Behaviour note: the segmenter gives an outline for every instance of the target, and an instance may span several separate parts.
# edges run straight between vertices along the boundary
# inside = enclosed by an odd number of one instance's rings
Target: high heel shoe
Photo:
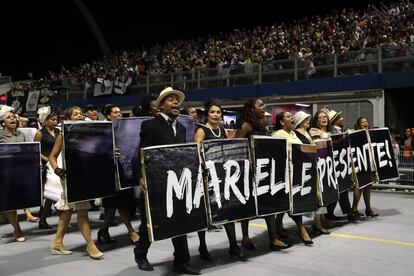
[[[248,250],[255,250],[256,248],[255,246],[251,241],[250,239],[248,242],[242,241],[241,243],[242,247],[243,247]]]
[[[27,217],[27,221],[29,222],[33,222],[34,223],[40,221],[40,219],[41,218],[37,217],[31,216],[33,217]]]
[[[140,240],[140,236],[136,232],[132,231],[133,232],[129,232],[129,236],[131,244],[136,245],[139,240]]]
[[[102,243],[108,244],[117,242],[117,240],[112,238],[109,233],[107,229],[100,229],[97,234],[97,243],[100,244],[104,244]]]
[[[54,255],[68,255],[72,254],[72,251],[66,250],[64,246],[61,244],[59,245],[51,246],[50,251],[51,249],[51,254]]]
[[[322,229],[317,228],[316,226],[312,226],[313,233],[316,235],[324,234],[329,235],[330,233],[331,232],[327,230],[322,228]]]
[[[203,260],[212,261],[212,259],[209,252],[208,251],[206,246],[200,246],[199,249],[200,256]]]
[[[243,251],[239,248],[241,247],[236,246],[235,247],[231,247],[230,246],[229,251],[228,253],[233,256],[237,257],[239,260],[244,262],[247,261],[247,258]]]
[[[352,223],[356,223],[357,221],[360,217],[359,217],[357,212],[352,212],[348,213],[347,217],[349,222]]]
[[[98,252],[94,254],[89,251],[89,248],[87,248],[86,251],[91,258],[97,260],[101,259],[104,255],[103,253],[98,250]]]
[[[376,217],[380,215],[376,213],[375,214],[372,210],[370,211],[366,211],[365,214],[367,217]]]
[[[302,238],[301,237],[302,242],[306,245],[309,246],[315,243],[313,241],[312,239],[308,240],[306,240]]]
[[[17,235],[15,231],[14,233],[14,240],[17,242],[23,242],[27,239],[23,236],[23,233],[18,234]]]
[[[286,249],[291,247],[293,245],[288,244],[280,245],[270,244],[269,247],[270,250],[273,251],[278,251]]]

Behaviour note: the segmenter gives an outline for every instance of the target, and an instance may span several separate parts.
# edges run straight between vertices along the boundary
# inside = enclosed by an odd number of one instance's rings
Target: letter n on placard
[[[353,172],[354,170],[354,178],[358,188],[361,189],[373,183],[376,176],[376,171],[374,162],[372,159],[372,149],[370,143],[368,132],[367,130],[358,130],[349,134],[349,141],[351,149]]]

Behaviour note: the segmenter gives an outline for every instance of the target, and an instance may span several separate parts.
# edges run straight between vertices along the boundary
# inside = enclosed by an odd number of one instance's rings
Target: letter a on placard
[[[200,164],[198,171],[197,182],[196,189],[194,193],[193,206],[195,208],[199,208],[201,200],[204,194],[203,182],[203,178],[201,165]]]

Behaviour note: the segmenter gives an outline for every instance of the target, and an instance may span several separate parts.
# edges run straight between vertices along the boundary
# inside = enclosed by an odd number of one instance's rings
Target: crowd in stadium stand
[[[365,9],[360,11],[353,9],[338,11],[334,10],[325,16],[314,16],[288,22],[281,22],[266,26],[259,26],[248,29],[237,29],[230,33],[222,33],[190,40],[180,40],[172,41],[164,45],[157,44],[148,49],[140,48],[133,51],[120,51],[90,63],[82,64],[70,70],[63,68],[60,73],[49,72],[49,76],[32,84],[37,86],[55,80],[68,80],[71,86],[83,87],[94,84],[99,80],[117,80],[121,82],[134,79],[138,76],[150,74],[154,75],[174,72],[204,70],[208,68],[215,68],[220,73],[225,74],[236,68],[242,67],[245,73],[249,73],[257,64],[275,60],[292,59],[297,58],[304,62],[311,61],[314,56],[332,54],[338,54],[338,60],[348,52],[369,48],[397,46],[402,46],[401,50],[390,50],[384,53],[384,57],[402,56],[414,50],[414,5],[408,0],[402,0],[388,5],[381,3],[370,5]],[[369,60],[375,57],[368,55],[358,55],[357,60]],[[270,63],[262,68],[269,71],[277,69]]]

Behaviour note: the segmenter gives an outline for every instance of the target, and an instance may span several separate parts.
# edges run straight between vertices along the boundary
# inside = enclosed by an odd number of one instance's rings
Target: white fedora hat
[[[155,103],[155,105],[158,109],[162,100],[167,96],[171,95],[175,95],[179,98],[178,99],[180,106],[183,102],[185,98],[185,97],[184,93],[178,90],[174,90],[172,87],[168,87],[166,88],[160,92],[160,94],[156,100]]]
[[[301,111],[300,111],[296,113],[293,118],[294,118],[294,127],[295,129],[306,119],[311,117],[311,115],[305,112]]]
[[[343,111],[337,112],[336,111],[332,109],[333,110],[330,110],[328,114],[329,122],[331,123],[335,121],[338,117],[339,116],[343,113]]]

